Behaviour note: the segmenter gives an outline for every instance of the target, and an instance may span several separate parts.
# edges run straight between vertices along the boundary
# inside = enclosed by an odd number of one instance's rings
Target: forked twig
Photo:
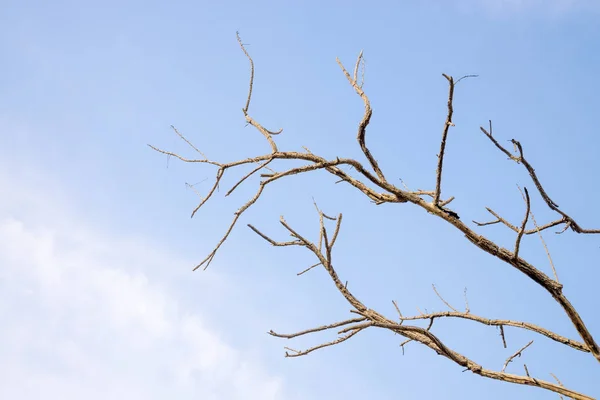
[[[357,69],[363,57],[362,50],[358,56],[354,72],[354,77],[352,78],[339,59],[340,58],[335,58],[338,64],[351,85],[363,101],[365,107],[365,111],[362,119],[359,124],[357,136],[357,140],[361,149],[380,180],[384,182],[386,181],[385,177],[378,164],[367,147],[365,142],[366,130],[372,115],[372,111],[369,100],[362,88],[362,85],[358,85],[357,80]]]
[[[509,363],[513,361],[513,359],[517,357],[518,355],[519,357],[521,356],[523,351],[533,343],[533,340],[531,340],[531,341],[516,352],[508,358],[507,359],[502,369],[502,372],[504,372]]]

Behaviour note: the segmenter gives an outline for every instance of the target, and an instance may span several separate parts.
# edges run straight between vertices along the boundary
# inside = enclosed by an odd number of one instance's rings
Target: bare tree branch
[[[506,344],[503,327],[508,326],[528,330],[542,335],[557,342],[571,347],[577,350],[585,352],[590,352],[585,344],[565,337],[557,334],[549,330],[531,323],[519,321],[499,319],[492,319],[479,316],[466,312],[446,311],[444,312],[428,313],[415,316],[401,317],[401,321],[420,320],[426,320],[434,318],[459,318],[478,322],[487,325],[500,327],[503,343]]]
[[[499,325],[500,333],[501,339],[502,337],[503,347],[506,348],[507,348],[506,338],[505,336],[504,329],[504,325]]]
[[[365,142],[366,130],[372,115],[372,110],[370,105],[370,101],[362,89],[362,85],[358,85],[357,80],[357,73],[358,67],[363,57],[363,52],[361,51],[358,57],[354,71],[354,77],[352,78],[339,59],[340,58],[335,58],[338,64],[351,85],[364,102],[365,110],[362,120],[360,121],[357,136],[357,140],[361,149],[375,172],[381,181],[385,182],[386,180],[376,161],[367,147]]]
[[[281,334],[277,333],[272,330],[268,332],[271,335],[276,337],[285,338],[289,339],[308,334],[339,327],[344,326],[349,324],[353,324],[365,321],[368,318],[364,317],[355,318],[327,325],[321,326],[290,334]]]
[[[446,306],[455,312],[458,312],[458,310],[457,310],[453,307],[440,295],[435,286],[435,285],[432,284],[432,287],[437,296],[443,301]]]
[[[481,226],[485,226],[499,223],[503,224],[512,230],[518,233],[520,229],[504,219],[491,209],[486,206],[486,210],[491,214],[497,218],[495,221],[485,222],[481,222],[473,221],[476,225]],[[535,228],[535,229],[525,230],[522,232],[526,235],[529,235],[540,232],[549,228],[565,223],[566,219],[562,218],[557,220]]]
[[[533,343],[533,340],[531,341],[516,352],[507,359],[502,369],[502,372],[504,372],[509,363],[513,361],[514,358],[518,356],[520,357],[523,351]]]
[[[430,323],[427,328],[404,325],[395,322],[367,307],[354,296],[341,281],[331,262],[331,252],[327,244],[327,234],[325,230],[324,237],[327,251],[325,255],[319,248],[290,226],[282,217],[280,222],[292,235],[303,242],[303,246],[312,252],[319,260],[329,274],[338,290],[354,309],[351,311],[365,318],[364,322],[342,329],[339,333],[350,333],[335,340],[315,346],[303,351],[294,351],[293,354],[286,353],[286,357],[295,357],[305,355],[315,350],[341,343],[360,331],[372,327],[377,327],[390,330],[411,340],[420,342],[440,354],[473,372],[479,375],[490,378],[524,385],[537,386],[559,393],[582,399],[591,399],[589,397],[552,383],[529,377],[524,377],[507,373],[488,370],[460,354],[450,349],[436,336],[429,331],[435,318],[443,313],[423,315],[418,317],[400,317],[403,321],[414,319],[429,319]],[[454,315],[474,320],[479,318],[467,313],[447,312],[446,316]],[[307,330],[293,335],[306,334],[329,328],[327,326]],[[537,327],[531,330],[544,332],[543,329]],[[351,320],[343,321],[343,325],[349,325]],[[532,329],[532,324],[527,326]],[[513,322],[507,321],[507,325]],[[291,335],[279,335],[285,337]]]
[[[564,218],[564,222],[568,223],[570,228],[577,233],[592,234],[596,234],[600,233],[600,229],[583,229],[567,214],[558,208],[559,207],[548,195],[541,184],[534,169],[528,161],[524,158],[522,145],[516,140],[511,138],[511,141],[518,151],[519,155],[515,156],[502,146],[498,142],[492,135],[492,124],[489,120],[489,131],[482,127],[480,129],[492,142],[495,146],[505,154],[512,160],[520,164],[524,165],[542,197],[550,209],[558,213]]]
[[[442,138],[440,144],[440,150],[438,156],[438,165],[436,171],[436,186],[433,201],[434,205],[438,205],[441,192],[441,184],[443,164],[447,137],[449,128],[455,124],[452,122],[453,110],[453,100],[455,83],[452,77],[445,74],[441,74],[447,79],[449,86],[449,91],[447,105],[448,110],[442,134]]]
[[[274,141],[271,136],[281,133],[284,129],[275,132],[267,130],[260,124],[253,119],[248,113],[249,108],[253,90],[254,76],[254,63],[252,57],[250,56],[240,38],[239,33],[236,33],[237,39],[241,49],[248,59],[250,63],[251,71],[248,94],[246,102],[244,107],[242,110],[246,119],[247,123],[253,126],[260,132],[261,132],[268,142],[271,147],[273,153],[278,152],[277,147]]]
[[[600,348],[577,311],[564,294],[547,247],[542,239],[554,273],[554,280],[519,255],[523,236],[540,232],[552,227],[561,225],[578,233],[600,233],[597,229],[583,229],[550,198],[542,186],[533,168],[524,157],[521,144],[513,139],[516,155],[512,154],[493,137],[491,121],[488,131],[481,126],[482,131],[498,149],[515,162],[523,164],[548,207],[561,216],[556,220],[539,226],[533,216],[529,194],[526,188],[523,195],[527,210],[519,227],[515,226],[489,208],[487,209],[497,220],[474,224],[482,226],[500,223],[517,233],[514,250],[505,249],[486,237],[477,233],[460,219],[457,213],[445,207],[453,200],[454,196],[441,200],[442,173],[448,133],[454,113],[453,101],[455,85],[469,75],[456,80],[451,76],[444,74],[449,86],[446,115],[438,157],[435,190],[410,191],[405,185],[401,189],[389,182],[366,144],[366,131],[372,116],[370,101],[363,89],[364,77],[364,60],[362,51],[358,56],[352,75],[337,61],[352,88],[361,98],[366,109],[358,126],[357,141],[369,164],[370,170],[354,159],[340,157],[326,159],[305,148],[305,152],[279,151],[273,136],[282,131],[270,132],[250,116],[249,111],[252,96],[255,70],[253,60],[237,34],[238,44],[250,63],[250,79],[247,100],[242,110],[247,123],[259,131],[271,146],[269,153],[225,163],[210,160],[195,146],[174,128],[175,133],[203,158],[192,159],[151,146],[155,151],[188,163],[208,164],[217,168],[214,182],[207,194],[193,211],[192,216],[212,198],[226,172],[247,165],[257,165],[249,172],[244,174],[225,195],[229,195],[250,177],[264,169],[269,169],[269,173],[263,172],[255,194],[236,211],[226,231],[208,256],[194,268],[208,267],[243,214],[260,199],[266,186],[289,176],[318,171],[332,175],[336,183],[345,182],[376,204],[410,203],[448,223],[463,234],[469,242],[518,271],[544,289],[561,307],[581,338],[581,343],[530,323],[508,320],[494,320],[471,314],[465,288],[465,312],[459,312],[446,301],[433,285],[434,292],[452,311],[437,313],[424,313],[411,317],[404,317],[397,304],[393,303],[399,318],[398,323],[369,308],[350,291],[333,266],[332,255],[341,228],[342,214],[331,218],[316,206],[319,217],[319,243],[312,243],[282,218],[279,222],[292,237],[290,241],[276,241],[248,223],[251,230],[275,247],[301,246],[315,255],[317,262],[296,275],[300,275],[317,267],[323,267],[339,292],[352,307],[351,312],[360,317],[287,335],[269,332],[273,337],[290,338],[341,327],[338,338],[301,351],[289,349],[288,357],[298,357],[345,341],[365,329],[374,328],[384,329],[404,337],[401,347],[410,342],[418,342],[464,368],[483,377],[524,385],[534,386],[576,399],[592,398],[557,384],[532,377],[524,365],[526,376],[504,373],[508,364],[528,347],[531,342],[507,359],[501,371],[489,370],[448,347],[443,340],[432,332],[435,319],[448,318],[459,318],[499,327],[504,347],[506,343],[504,327],[509,326],[534,332],[583,352],[588,352],[600,362]],[[291,167],[277,173],[267,167],[274,160],[302,162],[300,166]],[[412,320],[428,320],[427,328],[405,324]],[[330,221],[336,224],[332,235],[326,228]],[[530,216],[536,228],[527,230],[526,226]],[[347,173],[344,167],[351,167],[352,174]],[[361,65],[361,83],[357,82]],[[426,201],[422,196],[429,196],[433,201]]]
[[[526,209],[525,215],[518,233],[515,245],[514,255],[515,259],[518,259],[518,256],[520,244],[529,217],[531,205],[530,204],[530,198],[528,193],[527,188],[524,188],[525,195]]]
[[[289,348],[285,348],[294,352],[290,354],[290,353],[286,352],[285,355],[287,357],[298,357],[306,355],[316,350],[327,347],[335,345],[343,342],[349,339],[353,336],[365,328],[359,328],[353,330],[349,333],[343,336],[342,336],[335,340],[312,347],[306,350],[302,351],[293,350]]]

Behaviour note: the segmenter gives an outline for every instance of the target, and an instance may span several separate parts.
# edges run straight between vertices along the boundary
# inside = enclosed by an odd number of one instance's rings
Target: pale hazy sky
[[[599,227],[596,124],[600,87],[600,7],[596,1],[505,1],[479,0],[404,2],[304,2],[3,1],[0,10],[0,50],[3,56],[0,88],[0,264],[0,397],[8,399],[272,399],[555,398],[553,394],[476,377],[427,349],[411,343],[401,355],[400,338],[385,331],[365,331],[346,343],[296,359],[285,359],[283,347],[304,348],[335,338],[335,331],[288,342],[268,336],[267,330],[295,331],[348,318],[349,307],[320,269],[298,278],[295,274],[315,262],[302,249],[274,249],[244,227],[248,222],[284,239],[278,216],[312,237],[317,237],[318,221],[312,203],[313,196],[327,214],[343,212],[345,219],[335,255],[338,271],[365,305],[393,317],[395,299],[405,314],[445,309],[430,287],[433,282],[451,303],[462,306],[463,289],[467,286],[471,311],[489,318],[510,318],[532,322],[576,339],[573,328],[549,295],[517,273],[478,250],[442,222],[409,205],[376,206],[324,174],[296,177],[267,189],[263,200],[246,215],[207,272],[190,272],[222,235],[234,211],[255,191],[257,180],[250,180],[231,198],[216,197],[193,219],[188,218],[198,199],[183,183],[188,182],[204,193],[216,171],[208,166],[182,164],[151,151],[146,143],[193,155],[168,128],[173,123],[212,159],[232,160],[269,151],[261,135],[246,126],[241,111],[247,91],[248,65],[234,38],[239,30],[257,65],[252,115],[269,128],[286,130],[277,139],[282,150],[300,150],[303,145],[324,156],[362,157],[353,137],[363,107],[334,62],[337,55],[349,67],[362,49],[366,60],[365,88],[375,109],[367,140],[388,177],[402,178],[411,189],[432,189],[447,87],[440,73],[480,75],[457,86],[455,124],[450,134],[443,189],[464,221],[485,220],[488,205],[513,221],[520,222],[524,209],[516,184],[534,189],[522,167],[506,160],[477,128],[492,119],[498,140],[519,139],[553,199],[585,227]],[[503,350],[497,329],[456,321],[435,321],[434,330],[447,344],[489,368],[501,369],[507,357],[533,338],[535,343],[507,371],[522,374],[523,362],[536,377],[550,381],[552,372],[571,388],[599,397],[597,361],[538,336],[507,329],[508,348]],[[597,293],[598,237],[545,234],[567,294],[594,334],[600,335]],[[534,235],[525,239],[522,255],[550,274],[544,249]],[[511,247],[515,236],[499,227],[478,228],[504,246]],[[553,218],[535,194],[532,208],[540,224]],[[236,181],[232,174],[221,189]]]

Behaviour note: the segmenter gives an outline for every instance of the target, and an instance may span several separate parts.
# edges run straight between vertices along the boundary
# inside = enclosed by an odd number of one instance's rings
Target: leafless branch
[[[432,284],[432,287],[434,291],[436,294],[445,305],[452,310],[456,312],[458,312],[458,310],[457,310],[448,303],[439,293],[436,288],[434,284]]]
[[[298,273],[297,272],[297,276],[299,276],[303,274],[320,265],[322,264],[319,262],[315,264],[314,264],[302,271]]]
[[[514,358],[518,356],[520,357],[523,351],[533,343],[533,340],[531,341],[516,352],[507,359],[502,369],[502,372],[504,372],[509,363],[513,361]]]
[[[369,100],[362,88],[357,82],[357,71],[359,64],[363,57],[362,50],[357,59],[357,60],[354,72],[354,77],[352,78],[339,59],[340,58],[335,58],[338,64],[351,85],[364,102],[365,110],[362,120],[360,121],[357,136],[357,140],[361,149],[375,172],[380,180],[384,182],[386,181],[385,177],[378,164],[367,147],[365,142],[366,130],[372,115],[372,111]]]
[[[205,159],[207,159],[207,157],[195,146],[184,136],[174,127],[176,126],[171,125],[171,127],[176,134],[184,141],[194,150],[199,154]]]
[[[268,165],[272,160],[273,159],[270,159],[262,163],[257,167],[247,174],[236,183],[225,195],[225,197],[229,196],[236,188],[248,178],[258,171],[262,169]]]
[[[520,244],[529,217],[531,205],[530,204],[530,198],[528,193],[527,188],[524,188],[526,206],[526,210],[524,218],[518,233],[515,245],[514,255],[515,259],[518,259],[518,256]]]
[[[242,42],[239,33],[236,33],[237,39],[241,49],[248,59],[250,64],[251,70],[248,95],[244,108],[242,110],[246,119],[247,123],[253,126],[260,132],[261,132],[268,142],[271,147],[273,153],[278,151],[277,147],[272,137],[272,135],[280,134],[283,130],[282,128],[278,131],[270,131],[266,129],[260,124],[253,119],[248,113],[249,108],[251,100],[253,89],[254,76],[255,72],[253,59],[252,58],[247,51],[243,43]]]
[[[298,246],[308,249],[316,258],[316,264],[297,274],[300,275],[317,266],[322,266],[340,294],[352,307],[351,311],[361,317],[288,335],[269,332],[273,336],[290,338],[343,326],[338,333],[343,335],[332,341],[301,351],[291,350],[287,356],[296,357],[345,341],[362,330],[372,327],[387,330],[407,339],[401,344],[403,350],[406,343],[413,341],[421,344],[468,370],[483,377],[524,385],[535,386],[575,399],[592,399],[561,385],[531,377],[528,372],[523,376],[487,369],[451,349],[432,331],[435,318],[460,318],[499,327],[505,348],[504,326],[526,329],[583,352],[589,352],[600,362],[600,348],[575,308],[565,296],[557,277],[551,278],[519,255],[523,236],[540,232],[551,227],[561,225],[578,233],[600,233],[600,230],[583,229],[550,198],[542,186],[533,168],[524,157],[521,143],[512,139],[517,155],[512,154],[493,137],[491,120],[489,130],[481,129],[494,145],[512,160],[524,165],[548,207],[559,214],[561,218],[538,227],[531,211],[530,195],[525,191],[526,212],[520,227],[513,225],[488,208],[488,210],[497,220],[475,224],[482,226],[501,223],[518,234],[513,251],[503,248],[465,224],[454,211],[445,208],[455,197],[441,201],[441,188],[444,156],[449,128],[453,125],[453,100],[455,85],[467,76],[455,81],[453,77],[443,74],[449,83],[448,106],[438,157],[435,190],[419,190],[415,192],[400,188],[389,182],[366,144],[366,131],[372,115],[370,101],[363,89],[364,78],[358,83],[358,71],[362,64],[364,74],[364,60],[362,52],[358,56],[352,76],[338,60],[337,61],[352,88],[361,98],[366,109],[358,126],[357,141],[369,164],[369,170],[357,160],[339,157],[327,159],[311,152],[305,148],[306,152],[279,151],[272,136],[281,133],[267,130],[249,115],[254,79],[254,63],[238,35],[238,42],[250,65],[250,79],[247,100],[242,110],[247,123],[259,131],[271,146],[269,153],[225,163],[210,160],[175,129],[176,134],[190,145],[202,158],[192,159],[151,146],[157,152],[190,163],[208,164],[217,168],[214,182],[208,193],[194,210],[192,216],[212,198],[226,172],[249,164],[258,165],[242,176],[226,194],[230,194],[240,185],[274,160],[302,162],[300,166],[292,167],[279,172],[261,173],[261,180],[254,195],[236,211],[228,228],[212,251],[196,268],[208,266],[243,214],[260,199],[266,186],[290,176],[317,171],[331,175],[338,182],[344,182],[356,189],[375,204],[410,203],[443,220],[463,234],[473,245],[519,271],[549,293],[563,310],[583,341],[578,342],[532,324],[509,320],[493,320],[471,314],[465,292],[465,312],[459,312],[443,299],[434,286],[434,291],[452,311],[437,313],[425,313],[412,317],[403,317],[397,304],[393,302],[399,317],[398,323],[369,308],[353,294],[334,268],[332,254],[341,226],[342,215],[330,217],[317,208],[319,215],[319,242],[314,244],[281,218],[280,223],[293,239],[277,242],[248,223],[249,228],[275,247]],[[428,328],[406,325],[410,320],[428,320]],[[328,231],[325,220],[336,222],[333,234]],[[525,229],[530,215],[536,229]],[[507,360],[505,367],[526,348],[529,344]],[[432,202],[424,200],[422,196],[431,196]],[[346,172],[345,167],[352,168],[352,175]]]
[[[518,233],[520,229],[507,221],[490,208],[486,207],[486,210],[495,217],[497,218],[496,220],[487,222],[481,222],[473,221],[476,225],[481,226],[485,226],[499,223],[503,224],[512,230]],[[555,226],[565,223],[564,217],[561,219],[547,223],[534,229],[526,230],[523,231],[523,234],[528,235],[534,234]]]
[[[365,328],[359,328],[353,330],[349,333],[343,336],[342,336],[335,340],[315,346],[303,351],[295,351],[291,354],[287,352],[285,354],[286,357],[297,357],[306,355],[316,350],[327,347],[335,345],[343,342],[349,339],[356,334]],[[290,350],[292,349],[287,348]]]
[[[303,243],[298,240],[289,241],[285,242],[281,242],[275,241],[250,224],[247,224],[248,227],[264,239],[274,246],[282,247],[287,246],[301,245]],[[313,267],[308,267],[311,268]]]
[[[549,374],[557,381],[557,382],[561,387],[565,387],[564,386],[560,380],[552,373]],[[562,399],[563,399],[563,396],[559,394],[559,398]],[[528,371],[527,372],[528,374]]]
[[[508,326],[528,330],[542,335],[559,343],[566,345],[583,352],[590,352],[585,344],[557,334],[552,331],[528,322],[500,319],[492,319],[479,316],[470,313],[453,311],[453,312],[446,311],[440,312],[401,317],[401,321],[422,320],[428,320],[432,318],[459,318],[473,321],[490,326],[496,326],[500,327],[504,345],[506,344],[503,327]]]
[[[351,324],[359,323],[364,321],[368,318],[364,317],[358,317],[360,318],[355,318],[327,325],[321,326],[290,334],[281,334],[277,333],[272,330],[268,332],[271,335],[276,337],[289,339],[308,334],[339,327]]]
[[[533,223],[541,241],[544,248],[554,275],[555,279],[556,282],[560,282],[559,281],[556,269],[551,256],[549,250],[541,232],[540,228],[539,228],[534,215],[532,211],[530,211],[530,215]]]
[[[503,325],[499,325],[500,333],[501,339],[502,337],[503,347],[506,348],[507,348],[506,339],[504,331],[504,327]]]
[[[442,139],[440,143],[440,150],[438,156],[438,163],[436,171],[436,187],[433,201],[434,205],[438,205],[441,193],[441,185],[443,165],[447,137],[450,126],[455,126],[452,121],[453,113],[453,100],[455,83],[452,77],[445,74],[441,74],[447,79],[449,86],[447,105],[448,110],[446,120],[445,119],[442,135]]]
[[[530,375],[526,364],[524,364],[524,369],[526,373],[527,377],[530,377]],[[535,382],[535,379],[534,380]]]
[[[464,290],[465,308],[465,313],[468,314],[470,313],[470,310],[467,295],[467,289],[466,286]]]
[[[324,253],[315,245],[294,229],[282,218],[281,223],[290,233],[294,237],[303,242],[303,246],[312,252],[326,269],[338,290],[353,308],[352,312],[358,314],[367,319],[356,325],[342,329],[340,333],[350,333],[333,341],[316,346],[304,351],[298,351],[291,354],[286,353],[287,357],[305,355],[315,350],[337,344],[346,340],[352,335],[369,327],[376,327],[383,328],[425,345],[440,354],[473,372],[482,376],[522,384],[539,386],[563,394],[577,396],[582,399],[589,399],[589,397],[551,383],[532,378],[488,370],[449,348],[436,336],[430,332],[434,319],[441,316],[457,316],[478,321],[485,320],[467,313],[451,312],[422,315],[417,317],[400,317],[404,321],[415,319],[429,319],[429,324],[427,328],[403,325],[387,318],[375,311],[367,307],[354,296],[341,281],[331,262],[331,250]],[[545,333],[550,332],[530,324],[521,323],[521,327]],[[314,329],[301,332],[301,334],[312,333]],[[512,324],[520,326],[512,321],[506,321],[506,325]],[[324,241],[327,243],[327,235],[324,231]],[[570,340],[562,337],[563,342]],[[550,337],[556,334],[549,333]],[[329,249],[326,243],[325,249]]]
[[[400,324],[402,324],[403,320],[403,316],[396,302],[397,301],[392,300],[392,302],[399,316],[400,320]]]
[[[498,149],[508,156],[508,158],[522,165],[526,168],[538,191],[548,206],[548,207],[562,216],[564,220],[563,222],[568,223],[570,228],[577,233],[592,234],[596,234],[600,233],[600,229],[586,229],[582,228],[566,213],[559,209],[559,207],[549,196],[541,184],[534,169],[528,161],[524,158],[522,145],[516,139],[511,139],[511,141],[517,150],[519,155],[514,155],[500,144],[492,135],[492,125],[490,120],[489,122],[489,131],[482,127],[480,129],[492,142]]]

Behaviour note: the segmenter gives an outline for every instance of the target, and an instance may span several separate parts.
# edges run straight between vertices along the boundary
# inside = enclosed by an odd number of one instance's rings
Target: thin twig
[[[268,160],[262,163],[257,167],[240,179],[225,195],[225,197],[229,196],[236,188],[248,178],[255,173],[266,166],[273,160],[271,159]]]
[[[456,312],[460,312],[459,311],[450,305],[439,293],[436,288],[434,284],[432,284],[432,287],[437,296],[442,300],[442,302],[452,310]]]
[[[248,124],[253,126],[262,133],[267,140],[271,148],[273,153],[276,153],[278,150],[276,145],[271,136],[281,133],[283,129],[278,130],[280,131],[270,131],[266,129],[260,124],[253,119],[248,113],[250,103],[252,95],[253,89],[254,73],[254,63],[252,57],[250,56],[240,38],[239,32],[236,32],[237,39],[241,49],[248,59],[250,63],[251,70],[248,94],[246,102],[244,107],[242,110]]]
[[[487,222],[480,222],[473,220],[474,223],[479,226],[484,226],[491,225],[499,223],[503,224],[512,230],[518,233],[520,229],[506,220],[500,216],[494,211],[488,207],[485,209],[491,214],[497,218],[496,220]],[[565,219],[561,218],[538,227],[534,229],[526,230],[523,233],[526,235],[530,235],[564,223],[565,223]]]
[[[434,205],[438,205],[441,192],[441,182],[442,178],[443,162],[445,151],[447,137],[450,126],[454,126],[452,121],[453,111],[453,99],[455,83],[452,76],[442,74],[447,80],[449,84],[449,90],[447,104],[448,111],[447,112],[447,116],[444,125],[440,147],[440,151],[438,155],[438,163],[436,171],[436,187],[433,202]]]
[[[299,276],[303,274],[320,265],[322,265],[321,262],[317,262],[319,263],[314,264],[302,271],[298,273],[297,272],[297,276]]]
[[[174,127],[176,126],[171,125],[171,127],[176,134],[183,140],[193,149],[198,153],[205,159],[207,159],[207,157],[183,135]]]
[[[535,219],[533,212],[531,211],[530,213],[532,221],[541,241],[544,248],[547,256],[554,275],[556,282],[560,282],[557,273],[556,269],[551,256],[549,250]]]
[[[327,347],[335,345],[343,342],[349,339],[353,336],[361,331],[363,329],[355,329],[349,333],[333,341],[325,343],[315,346],[303,351],[297,351],[291,354],[287,352],[285,354],[286,357],[298,357],[306,355],[316,350]]]
[[[403,322],[403,316],[395,300],[392,300],[392,302],[399,316],[400,320],[400,322],[398,323],[402,324]]]
[[[515,243],[514,258],[518,260],[518,256],[520,244],[526,225],[528,221],[530,210],[530,198],[526,187],[524,187],[525,198],[526,206],[526,212],[523,220]]]
[[[565,387],[564,386],[560,380],[552,373],[549,374],[557,381],[557,382],[561,387]],[[563,396],[559,394],[559,398],[562,399],[563,399]]]
[[[364,316],[359,318],[355,318],[346,320],[331,324],[321,326],[317,327],[290,334],[281,334],[277,333],[272,330],[269,331],[268,334],[276,337],[289,339],[308,334],[339,327],[344,326],[350,324],[359,323],[365,321],[366,319]]]
[[[513,361],[513,359],[517,357],[518,356],[520,357],[523,351],[533,343],[533,340],[531,340],[531,341],[516,352],[507,359],[502,369],[502,372],[504,372],[509,363]]]
[[[386,182],[386,179],[377,162],[366,145],[365,140],[367,126],[368,126],[372,115],[372,111],[369,100],[367,96],[360,85],[357,84],[356,74],[358,66],[363,56],[362,50],[358,56],[353,78],[351,76],[337,57],[336,60],[342,71],[353,88],[363,101],[365,108],[363,117],[359,124],[357,136],[357,140],[364,154],[378,177],[381,181]]]

